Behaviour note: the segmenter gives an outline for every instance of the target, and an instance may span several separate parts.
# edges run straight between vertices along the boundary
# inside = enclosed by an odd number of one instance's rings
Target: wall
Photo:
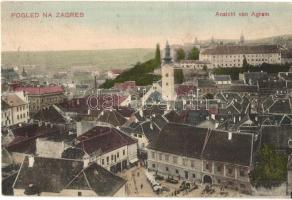
[[[126,197],[127,195],[126,196],[126,191],[125,184],[112,196],[117,197]]]

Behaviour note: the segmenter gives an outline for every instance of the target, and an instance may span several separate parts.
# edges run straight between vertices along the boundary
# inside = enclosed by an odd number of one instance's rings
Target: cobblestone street
[[[124,171],[118,175],[126,179],[127,181],[126,187],[127,195],[131,197],[175,197],[173,196],[182,197],[248,197],[248,195],[245,195],[233,190],[225,189],[223,193],[220,193],[220,188],[217,186],[213,186],[214,192],[211,194],[203,194],[204,185],[198,185],[198,188],[190,191],[183,191],[175,195],[175,191],[179,190],[179,186],[181,185],[182,181],[177,184],[168,183],[164,180],[159,181],[162,187],[166,188],[167,192],[166,190],[159,194],[156,194],[153,190],[145,175],[145,168],[139,165]]]

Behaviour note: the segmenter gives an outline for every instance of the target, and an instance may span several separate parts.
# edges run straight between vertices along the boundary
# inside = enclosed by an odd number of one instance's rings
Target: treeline
[[[255,66],[249,65],[242,67],[229,67],[225,68],[219,67],[220,68],[215,68],[213,72],[218,75],[230,75],[232,80],[238,80],[239,78],[239,74],[241,73],[250,71],[251,72],[257,72],[264,71],[262,72],[272,73],[285,72],[289,71],[290,65],[284,64],[286,65],[278,64],[271,64],[263,63],[263,64],[259,66]]]

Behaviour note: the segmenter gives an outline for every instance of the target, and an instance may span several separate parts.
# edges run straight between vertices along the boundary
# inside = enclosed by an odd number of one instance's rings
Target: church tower
[[[165,52],[165,56],[164,56],[161,68],[162,84],[162,99],[166,101],[171,101],[175,100],[174,80],[174,65],[172,61],[170,49],[168,42],[166,42]]]
[[[241,33],[240,40],[239,44],[242,45],[244,44],[245,40],[243,33],[242,31]]]

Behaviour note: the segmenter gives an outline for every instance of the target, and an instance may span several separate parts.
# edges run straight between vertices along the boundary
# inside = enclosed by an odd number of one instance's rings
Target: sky
[[[68,50],[120,49],[127,48],[154,48],[156,43],[164,44],[167,39],[172,44],[181,44],[191,42],[197,37],[200,40],[210,39],[213,35],[215,39],[239,39],[241,32],[243,33],[246,39],[254,39],[286,34],[292,34],[292,3],[263,3],[247,2],[243,3],[221,2],[102,2],[65,2],[1,2],[1,15],[2,23],[1,27],[2,45],[2,51],[15,51],[19,49],[23,51]],[[71,18],[56,17],[58,12],[83,12],[85,17]],[[269,17],[255,17],[253,16],[241,17],[237,15],[242,12],[247,12],[250,16],[252,12],[262,12],[269,13]],[[15,13],[39,13],[41,17],[35,18],[17,18]],[[237,16],[229,17],[221,17],[215,16],[217,12],[235,12]],[[42,13],[52,13],[53,18],[46,18],[42,17]]]

